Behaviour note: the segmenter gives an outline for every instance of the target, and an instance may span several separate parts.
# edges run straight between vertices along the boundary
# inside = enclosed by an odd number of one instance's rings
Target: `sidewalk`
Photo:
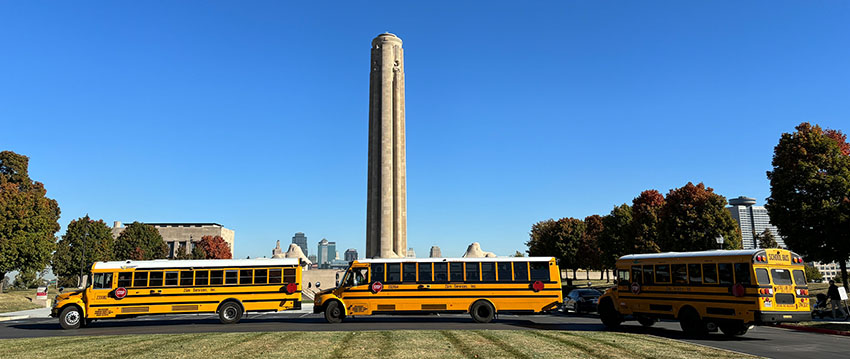
[[[14,312],[0,313],[0,322],[4,321],[24,319],[31,318],[47,318],[50,316],[51,308],[39,308],[35,309]]]

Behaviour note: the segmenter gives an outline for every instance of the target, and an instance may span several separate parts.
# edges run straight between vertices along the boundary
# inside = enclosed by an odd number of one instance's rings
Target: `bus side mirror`
[[[308,288],[312,288],[312,282],[308,282]]]
[[[315,287],[318,288],[319,288],[321,284],[318,280],[315,284]]]

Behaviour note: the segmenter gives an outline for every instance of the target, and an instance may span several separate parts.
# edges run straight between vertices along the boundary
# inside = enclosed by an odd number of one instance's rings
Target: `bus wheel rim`
[[[225,313],[224,314],[226,319],[230,320],[234,319],[236,315],[236,311],[235,308],[230,307],[225,309]]]
[[[66,323],[73,325],[75,325],[80,321],[80,317],[79,312],[74,310],[75,311],[70,311],[65,315],[65,319]]]

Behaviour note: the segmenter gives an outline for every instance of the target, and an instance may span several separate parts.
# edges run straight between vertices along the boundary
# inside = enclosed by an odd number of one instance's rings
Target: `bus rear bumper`
[[[755,314],[756,321],[761,324],[765,324],[787,322],[794,322],[811,321],[812,317],[810,312],[790,312],[768,311],[757,311]]]

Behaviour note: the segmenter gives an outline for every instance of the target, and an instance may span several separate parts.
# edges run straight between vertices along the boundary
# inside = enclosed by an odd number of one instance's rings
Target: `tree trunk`
[[[575,269],[572,269],[573,273],[573,279],[577,279],[576,274],[577,276],[577,268],[573,268]]]
[[[5,290],[4,285],[3,285],[5,281],[4,281],[6,273],[4,272],[0,272],[0,293],[3,293]]]
[[[590,281],[590,277],[589,275],[590,269],[585,269],[586,271],[586,280],[589,281]]]
[[[846,259],[839,261],[839,265],[841,270],[842,278],[842,283],[845,289],[845,291],[850,291],[850,286],[848,286],[848,277],[847,270]]]
[[[600,281],[604,279],[605,273],[608,270],[606,269],[600,269]]]

